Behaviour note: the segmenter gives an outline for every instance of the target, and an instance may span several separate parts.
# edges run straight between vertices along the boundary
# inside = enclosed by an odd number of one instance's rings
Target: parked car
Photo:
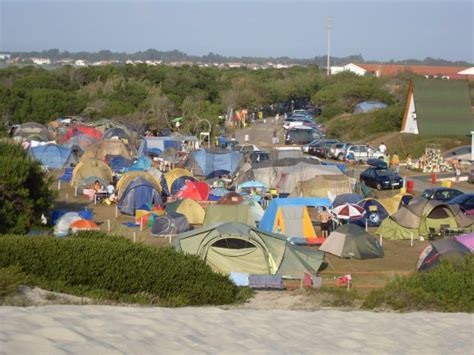
[[[334,144],[329,147],[327,154],[329,158],[336,159],[341,161],[345,160],[347,147],[351,145],[351,143],[344,143],[341,142]]]
[[[362,172],[360,175],[360,180],[362,180],[367,186],[375,188],[378,190],[389,189],[400,189],[403,184],[403,179],[399,175],[388,168],[386,164],[382,161],[378,161],[378,162]]]
[[[440,187],[441,188],[432,188],[424,190],[421,196],[427,199],[431,199],[441,201],[445,201],[443,202],[449,201],[463,194],[464,193],[456,189]]]
[[[351,153],[355,156],[354,157],[355,161],[361,162],[365,162],[372,158],[383,160],[384,156],[385,155],[381,152],[370,147],[370,146],[363,144],[353,144],[355,145],[351,145],[347,146],[345,153],[345,157],[349,156],[347,155]]]
[[[320,138],[314,139],[314,140],[304,145],[303,145],[302,149],[304,153],[309,153],[309,148],[311,145],[315,145],[317,143],[322,139],[323,139],[322,137]]]
[[[242,145],[236,146],[237,150],[243,153],[255,151],[260,151],[260,150],[256,145],[252,144],[246,144]]]
[[[249,157],[252,163],[252,164],[257,163],[259,163],[270,159],[270,154],[264,151],[253,151],[251,152],[247,152],[243,155],[246,157]]]
[[[330,146],[334,144],[339,143],[339,141],[334,139],[320,139],[316,144],[312,145],[309,146],[308,153],[322,158],[327,158],[328,156],[328,151]]]
[[[473,210],[474,210],[474,193],[468,193],[460,195],[448,201],[449,204],[454,205],[459,205],[462,211],[467,212]]]
[[[310,127],[300,126],[297,128],[292,128],[288,130],[285,135],[285,145],[294,144],[303,145],[308,143],[318,138],[322,138],[319,132]]]
[[[315,123],[310,119],[306,119],[303,117],[290,117],[286,119],[283,124],[284,129],[286,129],[287,130],[296,126],[300,126],[301,125]]]

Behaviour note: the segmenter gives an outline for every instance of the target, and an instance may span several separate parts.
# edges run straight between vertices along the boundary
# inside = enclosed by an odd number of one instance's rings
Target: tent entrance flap
[[[250,248],[231,249],[218,247],[214,244],[209,248],[206,256],[206,260],[211,267],[215,270],[226,273],[235,272],[243,272],[251,274],[268,274],[270,271],[267,266],[266,258],[263,250],[254,246]]]

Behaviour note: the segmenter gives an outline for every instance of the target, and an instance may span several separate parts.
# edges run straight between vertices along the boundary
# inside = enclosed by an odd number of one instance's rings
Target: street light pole
[[[327,76],[331,75],[330,74],[330,59],[331,39],[331,30],[333,29],[332,18],[331,16],[327,17],[326,29],[327,31]]]

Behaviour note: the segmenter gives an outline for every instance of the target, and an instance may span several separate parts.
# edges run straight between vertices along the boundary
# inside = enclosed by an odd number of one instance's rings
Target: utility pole
[[[331,39],[331,31],[333,28],[332,20],[333,20],[331,16],[327,17],[326,27],[327,33],[327,76],[331,75],[330,74],[330,59]]]

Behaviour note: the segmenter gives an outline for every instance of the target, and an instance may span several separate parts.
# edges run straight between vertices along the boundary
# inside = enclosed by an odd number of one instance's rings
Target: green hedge
[[[363,304],[363,308],[371,309],[388,307],[397,310],[428,310],[450,312],[474,312],[474,253],[462,259],[443,260],[439,267],[429,272],[424,272],[418,273],[408,276],[398,278],[390,283],[381,290],[375,290],[370,293]]]
[[[56,288],[55,291],[88,290],[99,294],[102,290],[108,295],[115,294],[117,299],[126,300],[128,295],[138,295],[153,303],[172,306],[223,304],[235,302],[239,296],[239,288],[229,281],[226,276],[214,272],[202,260],[195,256],[182,254],[169,247],[159,248],[137,244],[115,237],[111,238],[91,233],[76,237],[65,238],[43,237],[29,237],[10,235],[0,237],[0,268],[18,264],[26,274],[45,280],[50,288]]]

